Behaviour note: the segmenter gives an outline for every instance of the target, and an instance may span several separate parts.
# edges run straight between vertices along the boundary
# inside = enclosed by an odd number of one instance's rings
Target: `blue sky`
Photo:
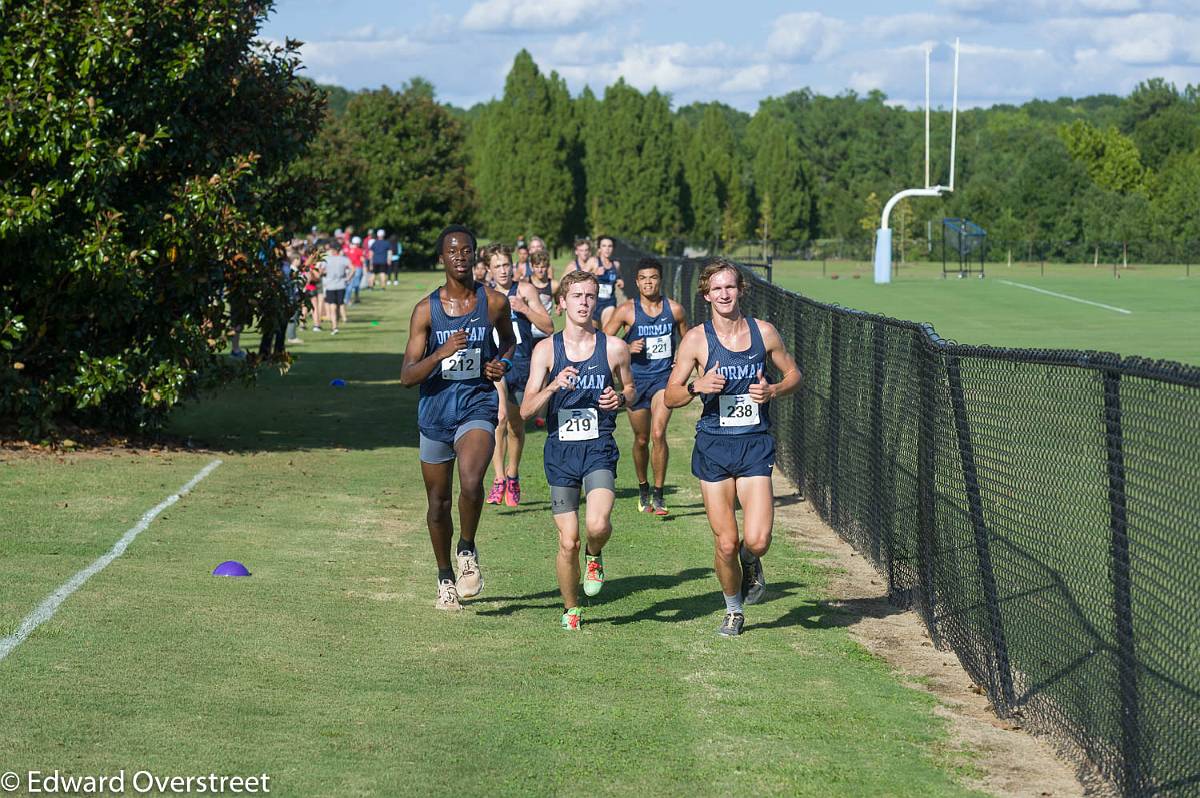
[[[762,98],[806,87],[823,94],[880,89],[893,101],[911,105],[923,102],[923,51],[933,48],[933,103],[949,106],[953,40],[962,38],[960,103],[971,106],[1103,93],[1127,94],[1140,80],[1159,75],[1182,86],[1200,83],[1200,0],[874,0],[802,3],[761,0],[445,0],[435,3],[385,0],[279,0],[261,33],[275,42],[290,37],[305,41],[303,55],[309,77],[353,89],[398,86],[417,74],[431,80],[441,99],[465,107],[500,95],[514,55],[526,47],[544,71],[557,70],[575,94],[587,85],[600,90],[620,76],[645,91],[654,86],[671,94],[676,106],[699,100],[719,100],[751,112]]]

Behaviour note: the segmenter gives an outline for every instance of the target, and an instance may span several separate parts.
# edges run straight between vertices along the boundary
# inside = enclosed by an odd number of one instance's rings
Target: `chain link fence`
[[[917,610],[937,646],[951,648],[1001,717],[1020,717],[1027,726],[1065,739],[1126,795],[1200,795],[1200,369],[1177,363],[1083,351],[1006,349],[961,345],[941,339],[931,327],[816,302],[769,284],[749,268],[745,312],[774,323],[806,376],[804,391],[773,409],[779,468],[798,485],[825,521],[873,563],[883,577],[892,603]],[[683,304],[693,325],[708,319],[708,306],[696,293],[701,261],[679,256],[658,256],[665,268],[664,290]],[[643,251],[622,240],[616,251],[629,286]]]

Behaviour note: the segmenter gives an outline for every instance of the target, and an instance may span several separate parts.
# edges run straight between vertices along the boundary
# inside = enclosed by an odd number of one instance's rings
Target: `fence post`
[[[841,319],[838,311],[832,311],[831,316],[830,355],[830,383],[827,446],[827,459],[829,471],[829,523],[836,530],[840,530],[840,514],[838,466],[840,427],[840,357]]]
[[[773,255],[767,254],[766,261],[767,281],[773,284]]]
[[[1130,557],[1126,510],[1125,477],[1123,458],[1123,424],[1120,397],[1120,373],[1108,369],[1104,374],[1104,418],[1107,445],[1113,593],[1118,659],[1117,664],[1120,693],[1123,773],[1122,778],[1123,793],[1127,795],[1139,794],[1143,787],[1140,736],[1140,720],[1136,655],[1134,646]]]
[[[995,664],[995,672],[999,680],[999,695],[994,683],[989,685],[989,692],[998,715],[1002,717],[1010,716],[1015,703],[1011,669],[1001,614],[993,564],[991,559],[989,534],[984,518],[971,436],[966,412],[959,358],[952,354],[947,356],[946,363],[958,445],[980,572]]]
[[[870,419],[871,463],[871,516],[873,557],[877,567],[881,562],[881,550],[887,578],[887,595],[892,599],[895,591],[894,545],[892,523],[892,501],[884,502],[884,463],[883,404],[886,349],[885,326],[878,321],[873,324],[873,347]]]
[[[936,593],[934,582],[934,558],[936,531],[935,480],[936,457],[935,446],[937,359],[940,353],[940,346],[932,341],[927,330],[918,334],[917,348],[920,353],[920,402],[921,410],[918,428],[918,574],[921,611],[935,647],[943,648],[937,628],[935,607]]]

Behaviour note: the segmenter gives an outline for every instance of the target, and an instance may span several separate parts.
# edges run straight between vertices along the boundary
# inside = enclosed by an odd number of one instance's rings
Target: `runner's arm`
[[[770,398],[778,398],[793,393],[801,387],[803,375],[791,354],[787,351],[777,330],[772,323],[761,320],[757,320],[766,351],[766,355],[781,375],[780,380],[770,386]]]
[[[535,327],[548,335],[553,334],[554,330],[553,322],[543,306],[537,291],[529,282],[523,282],[519,284],[518,293],[528,306],[526,314]]]
[[[618,336],[620,331],[623,326],[632,326],[632,321],[630,317],[633,306],[632,299],[618,306],[605,325],[603,331],[606,336],[613,337]]]
[[[677,331],[681,339],[686,335],[689,329],[682,305],[680,303],[667,299],[670,304]]]
[[[440,365],[442,359],[465,347],[467,335],[462,331],[456,333],[428,356],[423,357],[427,344],[430,328],[429,299],[425,298],[414,307],[410,321],[410,330],[401,372],[401,384],[406,387],[413,387],[425,381]]]
[[[522,418],[527,421],[538,415],[548,402],[556,388],[553,384],[544,390],[545,384],[553,358],[553,338],[546,338],[535,345],[531,357],[530,372],[526,385],[520,411]]]
[[[610,369],[622,387],[621,393],[624,397],[623,407],[629,407],[636,399],[636,388],[631,369],[631,358],[628,344],[619,338],[611,336],[606,338]]]
[[[683,337],[664,395],[666,406],[673,408],[684,407],[695,397],[687,389],[687,383],[693,372],[698,368],[703,368],[701,356],[707,357],[707,344],[702,327],[692,329]]]

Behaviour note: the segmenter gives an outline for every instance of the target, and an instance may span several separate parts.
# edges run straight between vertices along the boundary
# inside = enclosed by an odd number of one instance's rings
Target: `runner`
[[[529,281],[537,291],[540,301],[548,314],[553,311],[561,316],[561,309],[557,304],[554,298],[558,290],[558,281],[552,278],[549,255],[543,248],[532,253],[530,257],[530,265],[531,273]],[[544,408],[534,419],[534,424],[537,429],[543,429],[546,425]],[[549,336],[535,326],[532,333],[535,340]]]
[[[445,284],[417,303],[410,321],[410,331],[400,378],[405,387],[420,386],[418,417],[421,468],[428,498],[427,521],[438,569],[437,609],[460,610],[460,599],[478,595],[484,587],[475,540],[483,499],[483,477],[494,446],[498,401],[495,385],[512,366],[511,353],[515,344],[507,297],[473,281],[476,240],[474,234],[462,225],[451,225],[440,234],[436,247],[445,270]],[[456,459],[460,485],[458,505],[461,536],[456,548],[459,575],[457,581],[449,558],[453,529],[451,506],[453,473]],[[492,329],[498,331],[498,344],[493,341]]]
[[[516,261],[513,266],[514,276],[514,281],[519,282],[529,279],[531,273],[530,264],[530,254],[527,245],[522,241],[518,241],[516,249]]]
[[[370,264],[371,274],[367,284],[369,288],[379,287],[382,291],[386,288],[387,270],[390,262],[393,249],[389,241],[385,239],[385,232],[382,228],[375,231],[375,239],[369,243],[370,255]]]
[[[593,269],[592,265],[595,259],[591,256],[591,244],[589,239],[585,238],[580,238],[575,241],[574,248],[575,255],[574,260],[565,268],[565,274],[574,271],[589,271]]]
[[[771,478],[775,456],[775,443],[770,431],[769,402],[798,390],[802,376],[772,323],[744,316],[739,301],[745,292],[744,277],[733,263],[719,258],[709,262],[700,275],[699,292],[711,306],[712,319],[684,335],[666,392],[666,404],[672,408],[685,406],[698,394],[704,403],[692,456],[692,473],[698,478],[715,545],[715,566],[727,609],[718,633],[723,636],[739,636],[744,623],[744,605],[762,601],[766,585],[761,562],[771,543],[773,519],[773,494]],[[735,497],[743,509],[744,536],[741,543],[734,509]],[[763,374],[768,360],[783,377],[772,385]],[[692,382],[686,382],[697,368],[702,375]]]
[[[532,333],[535,327],[547,335],[554,333],[553,323],[540,302],[537,290],[529,282],[515,282],[511,248],[502,244],[494,244],[483,249],[484,258],[488,259],[491,279],[496,290],[509,296],[510,316],[516,338],[516,347],[512,355],[513,367],[503,378],[501,396],[505,404],[501,409],[502,420],[496,431],[496,444],[492,459],[495,479],[485,502],[516,507],[520,502],[519,465],[525,441],[525,426],[519,408],[528,375],[534,339]]]
[[[631,368],[637,392],[628,414],[634,435],[633,458],[639,485],[639,511],[667,516],[663,491],[669,456],[666,430],[673,410],[665,403],[665,391],[674,361],[676,332],[681,340],[688,330],[682,306],[662,295],[662,265],[657,260],[646,258],[638,262],[636,274],[638,297],[623,303],[611,314],[604,328],[606,335],[616,336],[624,326],[632,358]],[[654,484],[652,493],[647,477],[647,464],[652,460]]]
[[[551,423],[544,450],[544,466],[551,493],[551,508],[559,536],[556,573],[564,604],[563,629],[578,630],[581,620],[578,598],[580,541],[578,511],[581,488],[586,500],[586,535],[584,591],[589,597],[599,594],[604,582],[602,551],[612,532],[610,516],[615,496],[615,476],[619,453],[613,437],[616,410],[632,401],[634,390],[627,344],[596,330],[591,322],[597,291],[596,276],[586,271],[571,271],[562,278],[559,297],[565,311],[566,329],[535,345],[521,415],[529,420],[548,404]],[[614,388],[614,379],[623,386],[619,394]]]
[[[620,277],[618,261],[612,259],[614,240],[608,236],[601,236],[598,240],[598,256],[591,259],[591,266],[599,281],[599,290],[597,306],[594,312],[594,321],[597,327],[603,329],[616,307],[615,289],[624,289],[624,282]]]

